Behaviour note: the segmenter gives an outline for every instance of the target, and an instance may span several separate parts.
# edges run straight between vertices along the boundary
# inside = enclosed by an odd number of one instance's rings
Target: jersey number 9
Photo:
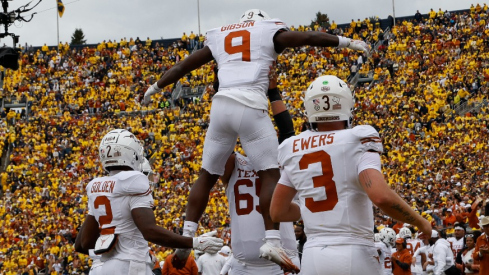
[[[224,50],[230,55],[241,53],[242,55],[242,61],[250,62],[251,61],[250,42],[250,32],[246,30],[242,30],[238,31],[231,32],[225,37],[224,44]],[[234,38],[241,38],[241,45],[239,45],[233,46],[232,42]]]

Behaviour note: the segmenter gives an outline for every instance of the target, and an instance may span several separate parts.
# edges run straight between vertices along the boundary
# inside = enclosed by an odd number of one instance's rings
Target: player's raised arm
[[[294,127],[291,116],[284,103],[277,87],[277,82],[276,63],[274,62],[270,69],[269,77],[270,81],[268,90],[267,95],[270,102],[271,108],[275,123],[279,131],[279,144],[288,138],[295,135]]]
[[[353,50],[362,51],[368,54],[369,50],[369,46],[364,42],[359,40],[355,40],[341,36],[331,35],[326,33],[314,31],[307,32],[289,31],[283,31],[276,34],[274,38],[275,50],[278,52],[282,52],[285,48],[290,47],[296,47],[308,45],[313,46],[329,47],[348,48]]]
[[[213,60],[212,51],[206,46],[192,54],[182,61],[175,65],[162,76],[159,80],[149,87],[144,96],[143,104],[148,105],[151,100],[151,96],[161,91],[161,89],[177,81],[188,73]]]

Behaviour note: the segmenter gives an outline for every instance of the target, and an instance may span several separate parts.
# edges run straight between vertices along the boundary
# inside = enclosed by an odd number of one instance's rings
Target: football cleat
[[[266,241],[260,248],[260,253],[259,257],[266,259],[273,262],[277,264],[286,272],[291,272],[296,274],[300,272],[300,270],[292,261],[287,255],[285,250],[281,247],[276,247]]]

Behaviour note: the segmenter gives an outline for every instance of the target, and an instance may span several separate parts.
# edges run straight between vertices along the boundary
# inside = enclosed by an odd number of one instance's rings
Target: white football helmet
[[[147,176],[149,181],[150,185],[153,186],[156,184],[156,176],[155,178],[156,173],[152,170],[150,163],[145,157],[141,166],[141,172]]]
[[[380,242],[381,240],[381,234],[379,233],[375,233],[374,236],[374,242]]]
[[[257,9],[251,9],[246,11],[245,11],[240,18],[240,23],[247,21],[260,21],[267,20],[271,19],[267,13],[261,10]]]
[[[108,171],[107,167],[122,166],[129,167],[137,171],[141,171],[141,166],[144,160],[143,153],[143,148],[139,140],[130,132],[124,129],[117,129],[111,131],[103,137],[99,147],[99,156],[104,170]]]
[[[303,100],[306,112],[306,115],[310,123],[332,122],[339,121],[347,121],[347,127],[351,127],[352,114],[352,110],[354,106],[354,100],[352,92],[347,83],[335,76],[331,75],[327,75],[319,77],[311,83],[305,92]]]
[[[391,228],[382,228],[379,233],[380,233],[380,240],[385,244],[388,246],[393,247],[395,247],[396,234],[394,230]]]
[[[409,228],[405,227],[402,227],[399,232],[399,237],[404,239],[408,238],[412,238],[412,233]]]

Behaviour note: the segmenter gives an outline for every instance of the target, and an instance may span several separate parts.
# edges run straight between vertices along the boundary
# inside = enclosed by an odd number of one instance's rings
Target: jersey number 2
[[[331,158],[327,152],[323,151],[316,151],[318,152],[309,153],[304,155],[299,162],[299,166],[301,170],[308,169],[310,164],[319,163],[321,164],[322,175],[312,177],[314,188],[324,188],[326,195],[326,199],[316,201],[310,197],[305,199],[305,205],[312,213],[328,211],[333,210],[335,206],[338,202],[338,196],[336,186],[333,180],[333,176],[334,176],[332,167]]]
[[[95,199],[94,204],[94,209],[98,209],[100,205],[104,205],[105,209],[106,215],[102,216],[99,217],[99,227],[101,232],[100,233],[101,235],[114,234],[115,230],[115,226],[113,227],[106,228],[102,229],[103,225],[110,224],[112,221],[113,217],[110,200],[105,196],[99,196]]]
[[[250,44],[250,32],[246,30],[242,30],[238,31],[231,32],[225,37],[224,44],[224,50],[230,55],[241,53],[242,55],[242,61],[246,61],[249,62],[251,61]],[[232,42],[233,38],[241,38],[242,40],[241,45],[239,45],[233,46]]]

